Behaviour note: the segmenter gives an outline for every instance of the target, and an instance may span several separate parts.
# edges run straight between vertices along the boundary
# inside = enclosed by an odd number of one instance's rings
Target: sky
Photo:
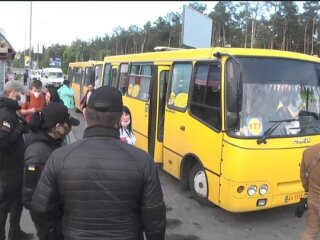
[[[160,16],[164,17],[168,13],[172,11],[177,11],[182,13],[183,5],[187,5],[192,1],[150,1],[146,2],[138,1],[133,2],[131,1],[82,1],[78,2],[64,1],[55,2],[49,1],[36,1],[32,3],[32,19],[31,42],[32,47],[38,44],[48,46],[56,43],[69,45],[77,39],[88,41],[97,37],[103,37],[107,34],[111,35],[114,28],[120,26],[127,30],[130,25],[136,25],[142,28],[144,24],[148,21],[152,23]],[[31,1],[0,1],[0,7],[1,11],[0,18],[0,31],[6,38],[17,52],[30,47],[30,9]],[[198,1],[197,2],[207,4],[207,12],[211,12],[216,2],[212,1],[205,2]]]

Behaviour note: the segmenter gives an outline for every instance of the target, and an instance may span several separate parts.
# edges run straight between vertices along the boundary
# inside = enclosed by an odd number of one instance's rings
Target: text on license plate
[[[304,197],[304,193],[298,193],[294,194],[285,196],[285,203],[286,203],[294,202],[300,200],[301,197]]]

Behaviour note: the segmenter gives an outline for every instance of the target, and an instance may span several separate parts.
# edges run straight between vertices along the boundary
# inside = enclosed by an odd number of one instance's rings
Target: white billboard
[[[212,19],[190,7],[183,5],[182,30],[182,44],[190,47],[197,48],[207,48],[211,47],[212,26],[213,22]]]

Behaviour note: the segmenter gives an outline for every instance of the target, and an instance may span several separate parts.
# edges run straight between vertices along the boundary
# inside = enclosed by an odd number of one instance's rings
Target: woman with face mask
[[[120,140],[124,142],[126,142],[131,145],[135,145],[136,141],[133,130],[132,129],[132,120],[131,113],[128,107],[124,106],[123,107],[123,113],[120,122],[120,130],[119,128],[120,134]]]
[[[47,160],[53,151],[62,145],[64,137],[70,132],[72,126],[78,126],[80,122],[69,115],[68,110],[62,103],[53,103],[48,104],[42,111],[35,112],[32,116],[29,123],[30,133],[26,134],[25,138],[26,146],[26,150],[24,156],[25,163],[23,181],[23,203],[26,208],[30,210],[31,201],[34,190],[41,174],[43,168]],[[53,238],[48,239],[62,239],[61,223],[58,219],[54,225],[54,229],[48,233],[41,225],[35,225],[40,240],[49,235]],[[33,220],[38,216],[31,216]],[[57,211],[57,219],[59,218],[59,214]]]

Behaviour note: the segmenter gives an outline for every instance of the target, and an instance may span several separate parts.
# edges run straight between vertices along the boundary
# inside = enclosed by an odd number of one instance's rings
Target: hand
[[[29,113],[33,113],[37,111],[36,108],[30,108],[29,111]]]

